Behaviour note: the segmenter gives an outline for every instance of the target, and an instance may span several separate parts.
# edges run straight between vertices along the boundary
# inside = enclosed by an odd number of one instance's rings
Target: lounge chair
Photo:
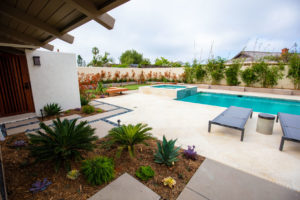
[[[283,134],[280,145],[279,150],[281,151],[283,150],[284,142],[285,140],[297,142],[300,142],[300,115],[296,115],[283,113],[278,112],[276,121],[277,123],[279,118]]]
[[[247,121],[249,117],[249,115],[251,119],[252,117],[253,110],[248,108],[239,107],[233,106],[231,106],[228,108],[223,112],[215,118],[213,120],[209,121],[208,132],[212,131],[211,130],[211,124],[215,124],[218,125],[235,129],[241,130],[241,141],[243,141],[244,135],[244,128]]]

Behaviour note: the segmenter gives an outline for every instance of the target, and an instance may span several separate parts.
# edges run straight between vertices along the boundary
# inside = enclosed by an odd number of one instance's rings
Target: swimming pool
[[[186,86],[172,85],[156,85],[151,87],[157,88],[172,89],[177,89],[186,88]]]
[[[256,112],[260,112],[272,114],[277,114],[277,112],[280,112],[292,114],[296,114],[300,115],[300,101],[292,100],[277,99],[260,97],[252,96],[236,95],[216,93],[202,92],[197,93],[197,94],[180,99],[176,100],[194,103],[204,104],[218,106],[223,107],[236,106],[248,108],[252,108]]]

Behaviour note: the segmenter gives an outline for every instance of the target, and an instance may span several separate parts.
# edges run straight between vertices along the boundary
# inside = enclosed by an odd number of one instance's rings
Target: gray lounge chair
[[[208,132],[212,131],[211,130],[211,124],[214,124],[239,130],[241,130],[241,141],[243,141],[244,135],[244,128],[247,121],[249,117],[249,115],[251,119],[252,117],[253,110],[248,108],[239,107],[233,106],[231,106],[215,118],[213,120],[209,121]]]
[[[280,111],[277,115],[277,119],[276,121],[277,123],[279,118],[283,134],[280,145],[279,150],[281,151],[283,150],[284,142],[285,140],[297,142],[300,142],[300,115],[296,115],[284,113],[280,113]]]

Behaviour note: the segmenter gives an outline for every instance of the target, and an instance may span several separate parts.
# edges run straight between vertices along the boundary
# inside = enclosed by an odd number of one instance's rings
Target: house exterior
[[[95,21],[109,30],[114,27],[115,19],[106,12],[110,11],[128,1],[129,0],[86,0],[84,1],[72,0],[40,1],[24,0],[20,1],[4,0],[0,2],[0,107],[0,118],[15,115],[27,113],[33,113],[40,117],[42,108],[48,103],[58,103],[65,110],[80,107],[80,99],[77,72],[76,55],[71,53],[65,53],[53,52],[54,46],[48,43],[55,39],[59,39],[65,42],[72,44],[75,38],[68,32],[92,20]],[[36,49],[42,48],[48,51],[41,51]]]
[[[239,60],[243,61],[244,64],[250,64],[255,62],[259,62],[262,60],[264,60],[271,64],[273,63],[276,64],[277,62],[273,60],[266,59],[266,58],[275,57],[280,57],[283,55],[288,53],[289,49],[285,48],[281,50],[283,51],[281,52],[270,52],[252,51],[242,51],[240,52],[235,56],[231,59],[226,62],[226,64],[232,64],[234,60]]]

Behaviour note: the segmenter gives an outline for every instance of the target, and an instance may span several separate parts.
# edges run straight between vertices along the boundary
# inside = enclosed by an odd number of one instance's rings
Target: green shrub
[[[110,67],[119,68],[127,68],[130,66],[127,64],[114,64]]]
[[[175,142],[178,140],[171,140],[167,141],[164,135],[162,144],[159,142],[157,142],[158,149],[156,151],[155,158],[155,162],[160,164],[164,164],[168,166],[172,166],[177,160],[178,162],[178,158],[177,158],[179,154],[178,152],[180,148],[180,147],[175,148]]]
[[[101,95],[105,94],[106,91],[106,87],[104,87],[103,83],[99,81],[97,85],[96,92],[96,93]]]
[[[140,179],[144,181],[147,181],[153,177],[154,177],[155,173],[152,169],[151,166],[141,166],[136,172],[136,176]]]
[[[84,95],[80,95],[81,106],[83,106],[88,105],[89,101],[90,101],[88,97]]]
[[[207,64],[206,66],[206,70],[211,79],[213,84],[218,84],[224,77],[225,61],[226,60],[219,57],[216,59],[209,59]]]
[[[58,117],[57,120],[53,120],[53,128],[43,123],[40,123],[41,130],[37,131],[36,134],[28,134],[30,142],[29,149],[32,156],[36,158],[36,161],[50,161],[55,163],[55,169],[58,170],[63,163],[65,169],[70,170],[70,161],[74,160],[78,160],[82,158],[81,154],[86,151],[92,151],[95,146],[92,142],[98,139],[94,134],[95,129],[91,128],[91,126],[87,125],[87,121],[83,121],[76,125],[77,120],[70,120],[70,121],[66,119],[62,121]]]
[[[150,131],[153,129],[151,127],[147,127],[147,126],[148,125],[139,123],[140,124],[134,125],[130,125],[132,124],[126,125],[121,125],[123,126],[116,127],[110,130],[108,135],[111,137],[111,143],[113,144],[117,144],[119,145],[117,153],[117,157],[119,157],[124,149],[127,149],[131,157],[134,157],[134,145],[142,143],[146,145],[148,144],[144,141],[152,138],[152,134],[148,131]]]
[[[94,112],[95,112],[95,108],[93,106],[89,105],[86,105],[82,107],[82,112],[86,114],[90,114]]]
[[[100,185],[104,183],[108,183],[110,181],[114,178],[114,164],[112,159],[105,157],[100,156],[92,159],[86,160],[85,159],[82,163],[81,170],[84,175],[87,179],[88,182],[93,185]]]
[[[288,72],[288,73],[287,77],[291,79],[292,80],[294,84],[294,88],[296,89],[300,89],[300,59],[299,54],[295,53],[291,56],[290,57],[288,67],[289,67]]]
[[[257,77],[257,81],[259,81],[262,87],[272,87],[277,84],[278,80],[283,78],[283,74],[282,72],[284,68],[283,65],[281,65],[269,67],[268,64],[263,61],[262,61],[258,63],[255,63],[252,67]]]
[[[47,116],[51,116],[58,115],[62,110],[60,106],[56,103],[49,103],[51,104],[46,104],[43,109],[46,115]]]
[[[241,76],[242,80],[246,85],[246,86],[250,86],[257,82],[257,77],[253,69],[254,68],[249,67],[247,68],[241,72]]]
[[[235,86],[240,84],[239,80],[238,79],[239,72],[241,67],[241,63],[237,62],[234,62],[234,63],[227,67],[225,70],[226,79],[227,85]]]

